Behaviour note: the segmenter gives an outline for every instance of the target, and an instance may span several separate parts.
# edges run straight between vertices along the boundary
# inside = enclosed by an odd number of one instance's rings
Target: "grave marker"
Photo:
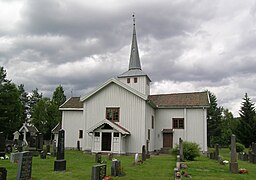
[[[19,153],[20,155],[20,157],[18,165],[18,171],[17,175],[16,180],[27,180],[31,179],[32,169],[32,152],[27,151],[25,152]]]
[[[101,153],[99,152],[100,153],[96,153],[95,158],[95,162],[97,163],[101,163]]]
[[[0,180],[6,180],[7,178],[7,172],[6,168],[2,167],[0,167]]]
[[[184,161],[183,148],[183,141],[180,137],[179,140],[179,149],[180,161],[184,162],[182,161]]]
[[[106,164],[97,164],[99,165],[94,165],[92,168],[92,180],[102,180],[106,175]]]
[[[233,133],[232,135],[231,138],[231,156],[230,165],[229,167],[230,173],[238,173],[238,165],[237,161],[236,146],[236,137]]]
[[[63,129],[59,131],[58,141],[57,154],[57,160],[54,161],[54,171],[65,171],[66,169],[66,160],[64,158],[65,148],[64,144],[65,140],[64,137],[65,139],[65,132]]]
[[[121,161],[117,160],[113,160],[112,162],[111,171],[111,176],[120,176],[121,174]]]
[[[145,145],[143,145],[142,148],[142,161],[146,161],[146,152]]]
[[[6,144],[6,140],[3,132],[0,132],[0,157],[5,157],[5,152]]]

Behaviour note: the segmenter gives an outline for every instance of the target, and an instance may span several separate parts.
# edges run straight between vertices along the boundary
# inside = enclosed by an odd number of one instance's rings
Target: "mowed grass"
[[[80,151],[75,151],[69,150],[65,152],[65,158],[67,162],[67,170],[64,172],[54,172],[54,157],[47,156],[47,159],[40,159],[40,157],[33,157],[32,175],[35,180],[49,180],[53,179],[59,180],[82,179],[91,180],[91,175],[92,167],[95,163],[95,155],[84,153]],[[173,169],[175,166],[175,156],[168,154],[170,155],[153,155],[142,164],[140,165],[133,166],[134,156],[115,156],[113,157],[121,161],[122,169],[126,176],[118,177],[114,177],[114,179],[127,180],[132,180],[155,179],[164,180],[173,179]],[[186,162],[188,168],[184,170],[191,175],[193,179],[216,180],[220,179],[231,180],[241,179],[252,180],[256,179],[256,164],[251,164],[247,162],[238,161],[239,168],[246,168],[250,172],[247,174],[233,174],[229,173],[229,165],[221,165],[215,160],[211,160],[204,156],[201,156],[194,161]],[[8,160],[0,160],[0,167],[6,167],[8,172],[7,179],[9,180],[16,179],[18,166],[16,163],[12,163]],[[102,160],[106,161],[107,167],[107,175],[111,175],[111,162],[106,155],[103,155]],[[220,154],[224,159],[229,160],[229,149],[221,149]]]

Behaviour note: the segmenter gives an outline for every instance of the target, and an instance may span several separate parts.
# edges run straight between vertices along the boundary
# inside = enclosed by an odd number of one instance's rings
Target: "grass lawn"
[[[35,180],[39,180],[43,179],[48,180],[54,179],[58,180],[75,179],[86,179],[90,180],[91,176],[92,164],[94,166],[95,156],[78,151],[70,151],[65,152],[65,158],[67,161],[67,170],[64,172],[53,172],[54,160],[56,159],[47,155],[47,159],[40,159],[40,157],[33,157],[32,174]],[[161,155],[157,156],[153,156],[142,164],[133,166],[134,156],[113,156],[121,161],[121,163],[123,170],[127,175],[120,177],[115,177],[114,179],[126,180],[131,179],[137,180],[144,179],[155,179],[159,180],[163,179],[173,179],[173,169],[175,166],[175,157],[172,155]],[[200,157],[196,159],[196,161],[187,162],[188,168],[184,170],[192,175],[192,179],[204,179],[210,180],[223,179],[228,180],[235,179],[242,179],[251,180],[256,179],[256,164],[251,164],[247,162],[238,161],[239,168],[245,168],[249,170],[249,174],[229,174],[229,165],[220,165],[217,161],[209,159],[203,156]],[[6,167],[8,172],[7,179],[12,180],[16,178],[17,173],[18,165],[7,160],[0,160],[0,167]],[[220,149],[220,155],[225,159],[229,160],[229,149]],[[103,156],[102,159],[105,159],[107,164],[107,175],[111,175],[111,161],[107,160],[107,156]]]

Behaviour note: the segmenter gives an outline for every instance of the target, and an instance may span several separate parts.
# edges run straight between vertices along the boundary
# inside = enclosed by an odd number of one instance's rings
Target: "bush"
[[[184,160],[189,160],[193,161],[195,158],[200,156],[200,148],[198,144],[192,142],[184,141],[183,144],[183,150]],[[178,150],[179,146],[177,144],[176,147],[172,150],[173,154],[177,155],[178,154]]]
[[[237,153],[242,152],[245,150],[245,146],[244,145],[240,143],[236,143],[236,152],[239,152]]]
[[[245,150],[245,146],[243,144],[236,142],[236,152],[239,153],[244,151]],[[231,150],[231,146],[229,146],[230,151]]]

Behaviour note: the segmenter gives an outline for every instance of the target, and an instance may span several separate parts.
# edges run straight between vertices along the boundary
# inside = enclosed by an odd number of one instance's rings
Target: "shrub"
[[[242,152],[245,150],[245,146],[244,145],[240,143],[236,143],[236,152],[239,152],[237,153]]]
[[[195,158],[200,156],[200,148],[198,144],[192,142],[184,141],[183,144],[183,150],[184,160],[189,160],[193,161]],[[177,155],[178,154],[178,150],[179,146],[177,144],[176,147],[172,150],[173,154]]]

